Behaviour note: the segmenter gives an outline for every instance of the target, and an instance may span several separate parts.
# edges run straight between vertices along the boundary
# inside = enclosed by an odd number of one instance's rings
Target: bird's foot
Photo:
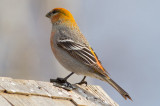
[[[85,84],[87,87],[87,81],[82,81],[78,83],[75,83],[79,85]]]
[[[50,81],[52,84],[53,82],[55,86],[63,88],[67,90],[71,90],[76,88],[70,83],[68,82],[67,81],[65,78],[58,78],[56,79],[50,79]]]

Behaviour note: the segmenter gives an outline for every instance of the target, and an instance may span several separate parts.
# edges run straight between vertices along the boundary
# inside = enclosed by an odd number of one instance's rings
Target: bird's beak
[[[46,17],[50,18],[52,13],[50,12],[46,14]]]

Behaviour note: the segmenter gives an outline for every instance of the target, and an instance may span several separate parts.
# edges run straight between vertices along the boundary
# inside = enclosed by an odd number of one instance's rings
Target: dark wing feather
[[[74,42],[73,40],[59,40],[57,44],[58,46],[66,50],[69,54],[83,63],[87,65],[94,64],[96,64],[96,60],[90,51],[87,47]]]
[[[96,71],[106,76],[108,76],[105,70],[104,72],[97,64],[97,61],[95,56],[87,46],[77,43],[76,44],[73,40],[69,39],[65,40],[64,39],[62,40],[58,40],[57,45],[65,50],[72,56],[81,62],[86,65],[88,65],[94,69],[94,71]]]

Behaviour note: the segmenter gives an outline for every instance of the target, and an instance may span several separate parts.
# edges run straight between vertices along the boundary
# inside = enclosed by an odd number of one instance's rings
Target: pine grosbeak
[[[132,100],[128,93],[124,90],[109,77],[108,73],[104,68],[99,60],[97,56],[82,33],[81,33],[79,28],[74,19],[71,13],[67,10],[63,8],[56,8],[52,10],[46,15],[49,19],[50,18],[52,25],[52,30],[50,39],[51,47],[52,50],[56,58],[67,70],[72,72],[71,74],[64,78],[58,78],[57,80],[64,82],[66,82],[69,77],[73,74],[75,73],[79,75],[83,75],[84,77],[82,81],[79,83],[83,83],[86,77],[87,76],[99,79],[100,80],[107,82],[119,92],[125,99],[130,98],[128,99]]]

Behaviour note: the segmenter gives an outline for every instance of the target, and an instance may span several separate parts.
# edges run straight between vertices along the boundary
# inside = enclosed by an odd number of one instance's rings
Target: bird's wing
[[[108,77],[109,73],[104,69],[101,63],[93,50],[93,49],[82,44],[77,43],[70,39],[62,39],[64,40],[59,40],[57,41],[57,45],[66,51],[72,56],[84,64],[87,65],[91,67],[96,71],[97,71],[102,74]]]

